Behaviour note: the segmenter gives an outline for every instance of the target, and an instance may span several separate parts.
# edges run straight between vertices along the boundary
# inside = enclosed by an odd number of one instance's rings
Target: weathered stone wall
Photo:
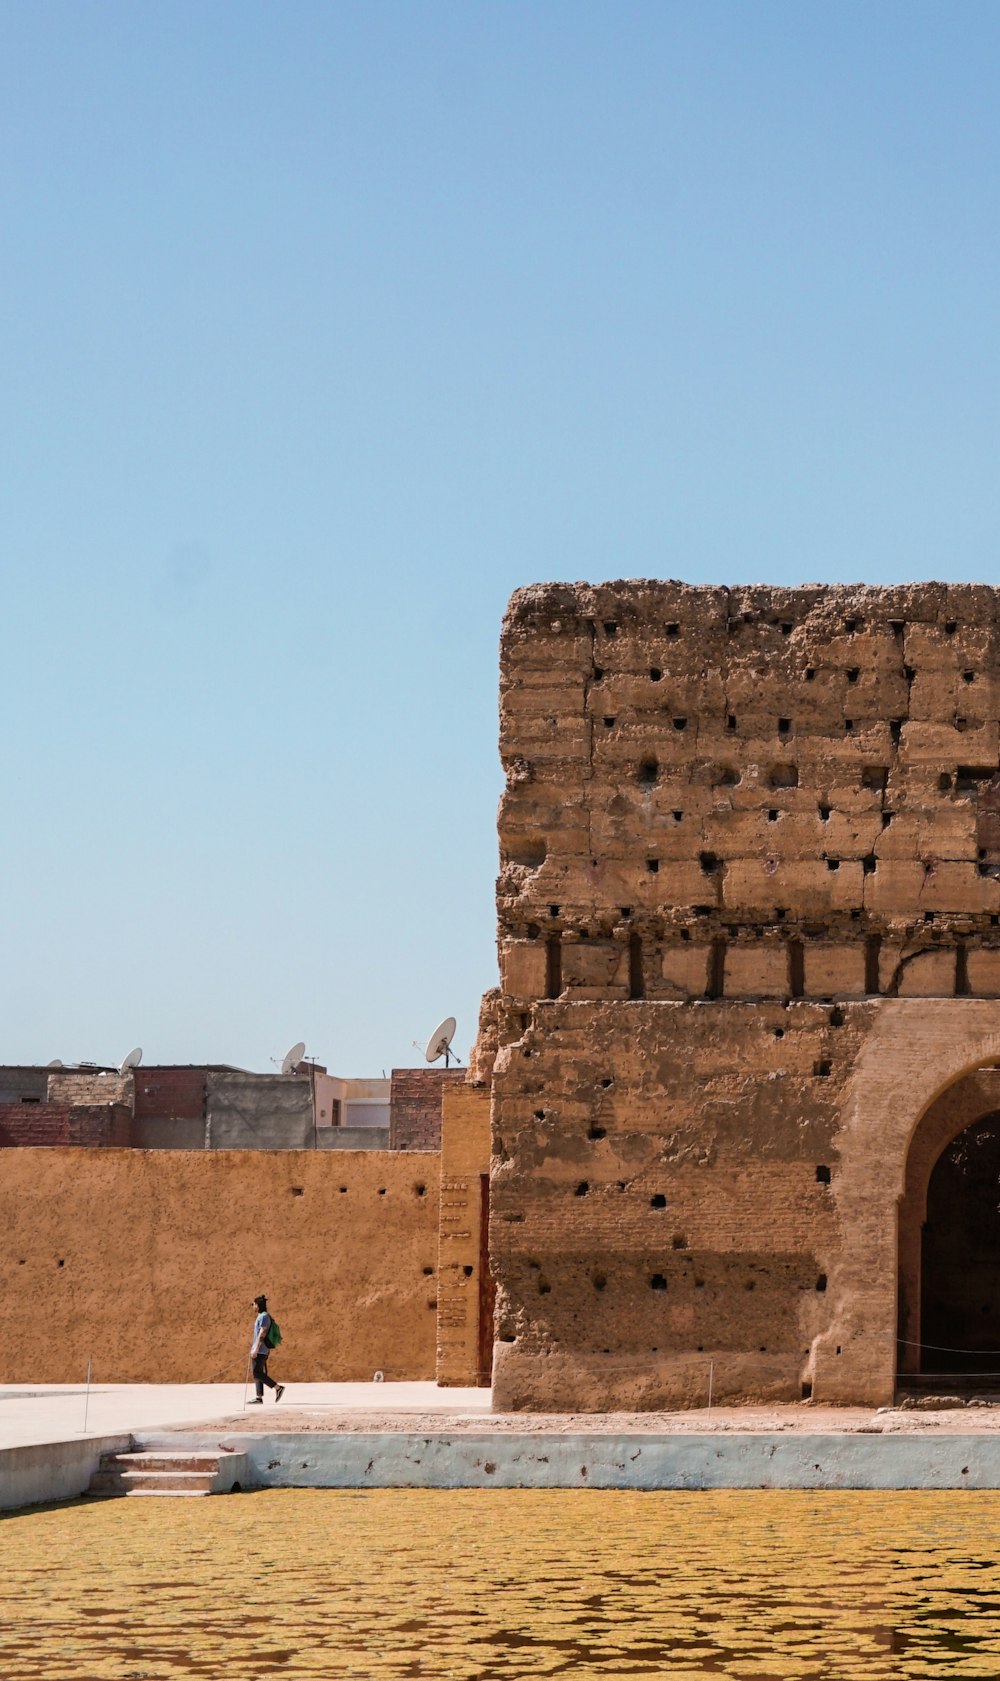
[[[986,587],[927,585],[896,589],[698,590],[669,582],[543,587],[518,592],[506,617],[501,652],[501,754],[508,778],[500,813],[499,932],[502,992],[490,1019],[496,1026],[492,1255],[500,1287],[495,1397],[499,1405],[652,1406],[705,1399],[710,1374],[716,1394],[887,1400],[895,1374],[896,1216],[910,1138],[934,1090],[914,1086],[914,1113],[889,1113],[885,1096],[865,1102],[898,1053],[897,1088],[912,1074],[920,1022],[957,1037],[956,1076],[984,1055],[984,1022],[999,1022],[1000,965],[1000,595]],[[864,1052],[875,1041],[888,1064],[871,1080]],[[908,1048],[882,1027],[905,1022]],[[875,1275],[859,1282],[860,1255]],[[863,1333],[861,1307],[878,1326]]]
[[[507,1405],[566,1406],[570,1383],[579,1406],[603,1409],[706,1402],[711,1365],[715,1395],[800,1396],[813,1338],[823,1325],[826,1281],[839,1239],[832,1188],[839,1104],[871,1007],[849,1004],[841,1025],[831,1025],[831,1008],[820,1004],[593,1004],[552,1002],[536,1006],[528,1029],[498,1058],[494,1087],[496,1157],[492,1182],[492,1264],[500,1282],[496,1382]]]
[[[629,584],[593,589],[553,586],[518,592],[507,617],[502,648],[501,754],[509,779],[500,814],[502,872],[498,891],[505,994],[530,999],[558,991],[579,997],[790,996],[1000,993],[1000,840],[998,595],[986,587],[929,585],[887,590],[697,590],[669,584]]]
[[[0,1291],[7,1320],[17,1334],[0,1339],[0,1382],[71,1383],[82,1379],[92,1356],[95,1382],[239,1381],[245,1371],[254,1294],[265,1291],[285,1336],[273,1370],[285,1381],[369,1380],[376,1369],[391,1379],[433,1379],[435,1366],[438,1161],[386,1153],[250,1152],[21,1149],[2,1152],[5,1222],[0,1241]]]
[[[437,1383],[450,1386],[475,1386],[490,1383],[492,1363],[492,1279],[484,1275],[483,1185],[490,1173],[490,1090],[462,1082],[449,1084],[443,1094],[438,1279],[437,1343]],[[489,1335],[483,1336],[483,1318],[490,1319]]]

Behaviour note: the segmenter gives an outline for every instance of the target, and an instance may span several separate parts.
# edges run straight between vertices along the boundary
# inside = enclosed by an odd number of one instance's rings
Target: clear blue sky
[[[297,1037],[339,1073],[370,1073],[418,1058],[411,1045],[452,1011],[466,1052],[481,991],[495,980],[496,641],[506,597],[531,580],[667,575],[700,582],[997,578],[1000,414],[1000,8],[994,3],[571,0],[270,1],[0,0],[0,548],[4,585],[0,1061],[115,1059],[140,1040],[150,1061],[226,1060],[266,1069]]]

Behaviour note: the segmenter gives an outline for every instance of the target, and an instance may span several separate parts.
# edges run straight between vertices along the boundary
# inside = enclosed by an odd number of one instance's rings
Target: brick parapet
[[[140,1067],[134,1075],[135,1113],[137,1120],[184,1119],[204,1119],[207,1112],[207,1075],[205,1069]]]
[[[128,1147],[131,1141],[131,1110],[124,1104],[112,1103],[101,1106],[51,1103],[0,1104],[0,1147],[78,1146],[89,1147]]]
[[[47,1095],[50,1102],[99,1107],[112,1103],[124,1104],[131,1112],[134,1098],[133,1078],[131,1069],[124,1073],[68,1069],[52,1069],[49,1074]]]
[[[466,1083],[465,1069],[446,1070],[433,1067],[395,1069],[391,1070],[390,1101],[390,1148],[394,1150],[441,1150],[441,1129],[442,1097],[447,1088]]]

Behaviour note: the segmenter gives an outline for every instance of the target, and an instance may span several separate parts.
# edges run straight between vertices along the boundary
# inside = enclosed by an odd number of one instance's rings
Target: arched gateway
[[[901,1377],[936,1378],[956,1386],[975,1380],[1000,1382],[1000,1068],[987,1066],[959,1078],[930,1106],[917,1125],[910,1146],[899,1218],[899,1331],[898,1370]]]
[[[959,1229],[970,1227],[973,1198],[981,1198],[993,1155],[994,1118],[1000,1110],[1000,1001],[959,999],[921,1000],[884,1001],[855,1067],[842,1110],[837,1198],[840,1255],[830,1268],[831,1321],[815,1348],[815,1394],[819,1400],[888,1404],[894,1392],[897,1372],[902,1380],[917,1373],[975,1370],[979,1355],[1000,1342],[977,1341],[971,1321],[982,1305],[980,1287],[992,1253],[1000,1263],[1000,1212],[985,1244],[979,1219],[978,1273],[960,1288]],[[949,1146],[966,1137],[975,1152],[972,1161],[948,1157]],[[925,1242],[929,1192],[937,1216],[937,1237]],[[934,1339],[950,1321],[954,1340]]]

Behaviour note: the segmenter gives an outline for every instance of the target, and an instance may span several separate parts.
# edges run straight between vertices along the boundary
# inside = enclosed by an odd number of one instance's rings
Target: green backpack
[[[275,1348],[282,1342],[282,1335],[279,1327],[276,1321],[272,1317],[264,1339],[266,1346],[271,1349]]]

